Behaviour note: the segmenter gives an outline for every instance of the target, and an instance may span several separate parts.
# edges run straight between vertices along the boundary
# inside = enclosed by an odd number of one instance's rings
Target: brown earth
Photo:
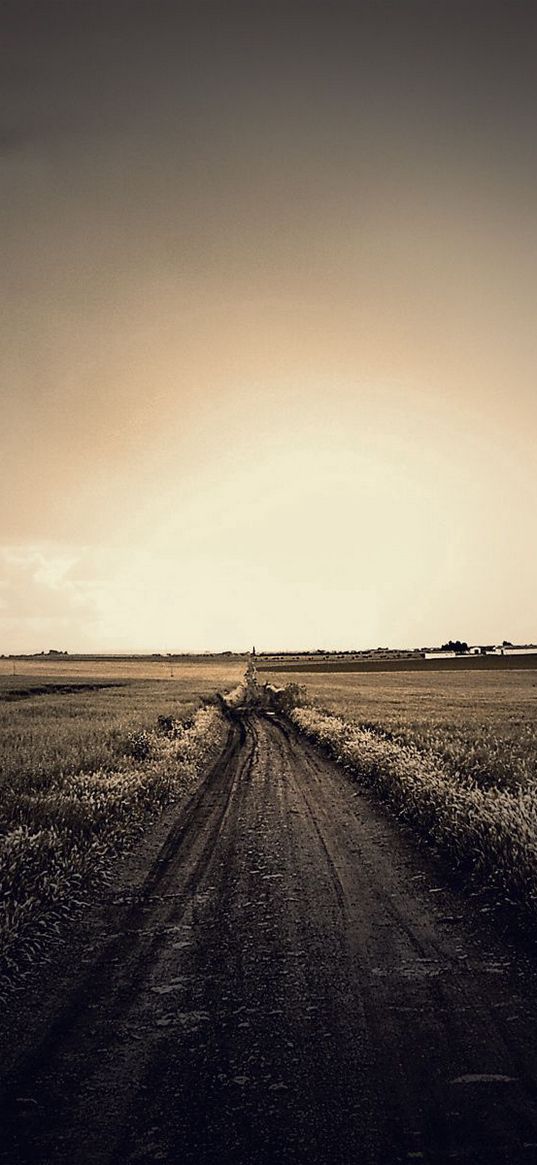
[[[446,887],[432,858],[422,854],[344,774],[276,720],[246,714],[232,726],[225,756],[185,807],[169,811],[76,940],[47,990],[18,1008],[4,1037],[2,1160],[12,1165],[119,1165],[156,1162],[215,1164],[388,1165],[392,1162],[477,1162],[489,1165],[537,1161],[537,983],[531,969],[471,906],[480,902]]]
[[[258,672],[263,673],[267,672],[298,673],[377,672],[419,672],[498,671],[537,670],[537,653],[512,656],[472,655],[449,658],[427,659],[418,657],[369,659],[352,661],[330,659],[325,661],[308,659],[281,663],[272,662],[262,658],[258,659]]]

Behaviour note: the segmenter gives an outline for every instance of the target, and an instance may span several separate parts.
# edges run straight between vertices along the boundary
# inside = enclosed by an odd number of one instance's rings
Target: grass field
[[[232,688],[244,672],[241,664],[183,664],[155,679],[155,671],[143,663],[115,669],[108,664],[75,669],[61,662],[33,668],[29,674],[0,675],[0,965],[8,974],[41,951],[72,906],[104,871],[111,855],[120,850],[169,798],[187,790],[198,779],[224,741],[225,727],[217,710],[200,706],[218,690]],[[169,717],[170,725],[157,728],[158,717]]]
[[[181,795],[198,779],[222,745],[226,729],[216,709],[200,707],[217,691],[230,691],[244,676],[244,660],[173,663],[161,660],[62,660],[21,661],[0,660],[0,894],[0,930],[5,968],[11,973],[24,958],[34,959],[71,907],[107,868],[107,863],[171,796]],[[458,864],[494,881],[514,897],[537,906],[537,670],[346,673],[306,673],[300,669],[295,673],[262,672],[261,681],[298,683],[305,690],[307,706],[292,713],[298,726],[349,766],[406,820],[434,839]],[[157,728],[158,717],[170,717],[172,731]]]
[[[502,902],[524,910],[524,916],[537,923],[537,676],[535,672],[424,674],[387,673],[367,676],[326,674],[314,677],[298,673],[290,678],[303,685],[305,702],[289,713],[298,728],[347,767],[357,779],[374,791],[398,817],[439,848],[465,877],[471,875],[475,883],[492,889]]]
[[[301,671],[285,675],[285,682],[296,682],[305,689],[308,701],[355,724],[389,734],[402,743],[413,744],[421,750],[431,750],[442,758],[452,771],[476,780],[483,787],[513,788],[537,780],[537,671],[507,671],[470,671],[422,673],[388,672],[363,674],[331,673],[315,676]],[[278,685],[283,679],[275,672],[263,677]]]
[[[170,679],[170,668],[145,663],[119,662],[115,668],[111,663],[72,664],[68,662],[29,665],[25,660],[25,674],[0,674],[0,781],[2,786],[23,787],[30,779],[42,782],[62,774],[121,766],[125,757],[125,740],[129,733],[153,727],[159,715],[172,715],[179,719],[188,718],[204,699],[219,689],[233,688],[244,671],[242,664],[194,664],[174,665],[174,680]]]

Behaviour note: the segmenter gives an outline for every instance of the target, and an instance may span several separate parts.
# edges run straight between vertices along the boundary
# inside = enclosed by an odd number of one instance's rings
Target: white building
[[[424,653],[425,659],[435,659],[456,658],[460,654],[453,651],[445,651],[439,650],[437,651],[430,651]]]
[[[537,654],[537,646],[531,645],[527,646],[508,646],[497,648],[498,653],[506,655],[520,655]]]

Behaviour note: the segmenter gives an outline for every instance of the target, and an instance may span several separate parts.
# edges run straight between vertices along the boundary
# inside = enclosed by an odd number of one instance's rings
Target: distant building
[[[495,655],[506,656],[522,656],[532,654],[537,654],[537,646],[533,645],[522,646],[502,645],[473,645],[469,647],[468,652],[463,653],[452,651],[440,650],[425,650],[422,654],[425,659],[466,658],[468,655],[474,657]]]
[[[511,655],[518,655],[537,654],[537,646],[531,645],[526,646],[503,646],[497,649],[498,654]]]
[[[455,651],[435,650],[431,651],[426,651],[424,654],[425,659],[432,659],[455,658],[460,657],[460,653],[456,653]]]

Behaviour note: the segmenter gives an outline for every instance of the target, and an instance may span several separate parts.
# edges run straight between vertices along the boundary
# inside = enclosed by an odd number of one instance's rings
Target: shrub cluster
[[[290,712],[290,719],[304,734],[327,751],[388,803],[399,818],[415,826],[441,849],[459,869],[500,890],[508,900],[534,909],[537,904],[537,786],[534,782],[513,788],[483,787],[469,777],[455,773],[432,751],[424,752],[409,743],[403,743],[379,732],[348,723],[340,717],[321,712],[311,707],[297,707]]]
[[[246,684],[242,681],[225,695],[224,700],[225,704],[228,709],[234,710],[242,706],[246,697]]]
[[[166,802],[192,788],[223,746],[228,727],[215,706],[199,709],[190,725],[174,724],[173,734],[161,731],[137,732],[128,739],[126,762],[115,771],[68,773],[43,782],[29,782],[27,788],[6,789],[0,817],[0,974],[12,974],[22,963],[36,957],[94,882],[105,877],[111,856],[121,850]]]

